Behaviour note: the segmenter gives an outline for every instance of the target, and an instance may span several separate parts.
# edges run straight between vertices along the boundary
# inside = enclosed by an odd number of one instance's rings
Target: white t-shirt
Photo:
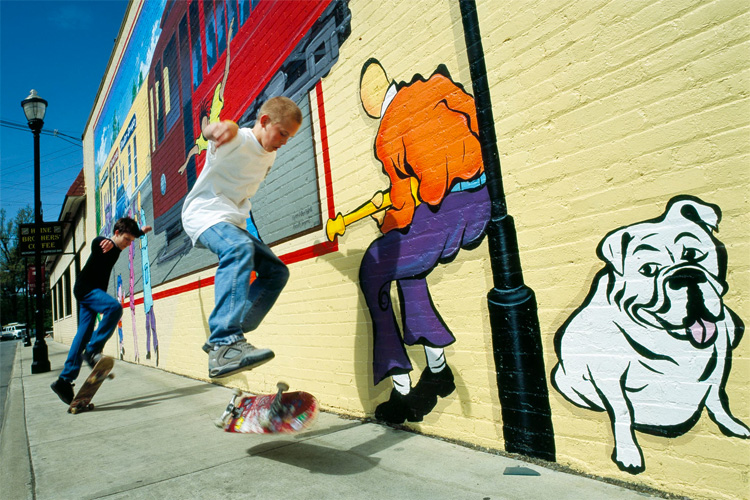
[[[186,198],[182,210],[182,221],[184,229],[195,246],[200,235],[208,228],[220,222],[228,222],[245,230],[251,207],[249,199],[254,195],[270,170],[276,156],[276,152],[266,152],[249,128],[240,128],[236,137],[217,148],[214,142],[210,140],[206,153],[205,165],[196,182]]]

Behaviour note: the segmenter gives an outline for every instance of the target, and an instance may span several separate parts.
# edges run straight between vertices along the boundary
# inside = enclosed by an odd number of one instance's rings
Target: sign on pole
[[[40,224],[41,230],[41,254],[46,255],[63,253],[64,249],[64,243],[63,238],[64,232],[63,228],[64,222],[47,222]],[[35,255],[36,230],[36,224],[19,224],[19,249],[22,256],[31,256]]]
[[[28,287],[28,292],[31,296],[36,294],[36,267],[33,265],[28,266],[28,267],[27,281]],[[46,293],[46,283],[45,268],[42,264],[40,280],[41,284],[41,293],[44,294]]]

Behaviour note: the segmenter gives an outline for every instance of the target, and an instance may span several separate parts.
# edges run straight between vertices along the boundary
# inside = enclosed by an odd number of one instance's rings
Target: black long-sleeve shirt
[[[100,245],[102,241],[108,239],[104,237],[95,237],[91,244],[91,253],[86,263],[81,271],[77,276],[73,291],[76,299],[80,300],[90,292],[95,289],[100,289],[106,292],[109,278],[113,267],[120,255],[121,251],[113,241],[113,246],[108,252],[104,253]]]

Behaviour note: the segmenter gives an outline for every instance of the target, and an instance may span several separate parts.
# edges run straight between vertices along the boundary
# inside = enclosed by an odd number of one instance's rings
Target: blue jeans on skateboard
[[[219,263],[214,282],[215,306],[208,320],[210,333],[207,344],[211,346],[229,345],[244,339],[244,333],[256,329],[278,298],[289,278],[288,268],[271,250],[268,246],[245,230],[228,223],[221,222],[205,230],[199,237],[199,242],[218,256]],[[256,271],[256,279],[250,284],[251,272]]]
[[[93,354],[99,353],[103,350],[104,346],[113,333],[123,313],[121,304],[115,299],[102,290],[94,289],[78,301],[79,322],[78,329],[70,348],[64,368],[59,377],[69,382],[73,382],[78,377],[83,360],[84,351]],[[98,326],[94,331],[97,314],[103,314]]]

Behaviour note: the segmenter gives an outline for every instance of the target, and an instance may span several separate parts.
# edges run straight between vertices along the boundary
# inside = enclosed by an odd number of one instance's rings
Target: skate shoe
[[[209,352],[209,378],[215,378],[226,377],[234,374],[240,371],[254,368],[274,358],[274,353],[269,349],[255,347],[251,344],[243,340],[230,345],[214,346]]]
[[[70,405],[73,399],[74,395],[73,388],[73,384],[63,379],[59,378],[50,385],[51,388],[65,404]]]
[[[83,359],[84,359],[91,369],[93,369],[98,361],[102,358],[102,353],[90,354],[86,351],[84,351],[83,355]]]

